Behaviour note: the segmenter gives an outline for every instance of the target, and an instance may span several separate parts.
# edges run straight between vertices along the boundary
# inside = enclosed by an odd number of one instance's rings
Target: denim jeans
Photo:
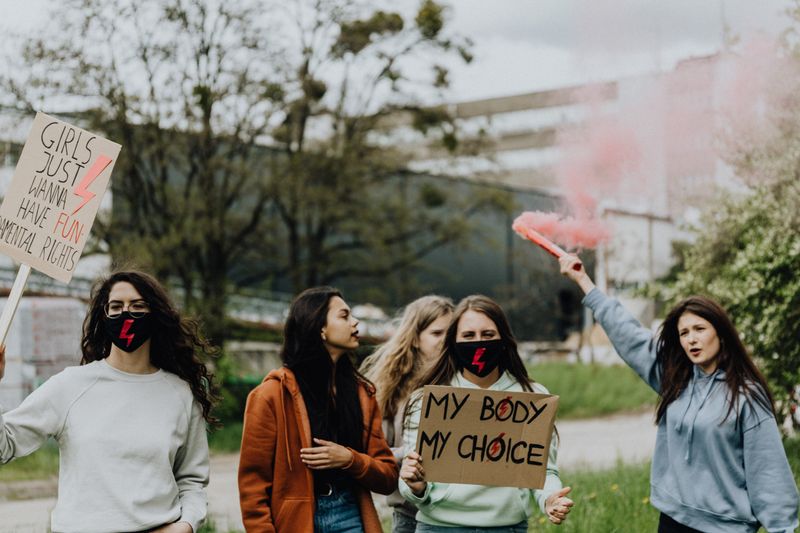
[[[359,508],[354,495],[350,489],[342,489],[334,488],[330,495],[317,495],[314,517],[314,533],[363,533],[363,527]]]
[[[417,522],[415,518],[407,513],[395,509],[393,512],[393,518],[392,533],[415,533],[417,525]]]
[[[416,533],[527,533],[528,529],[528,525],[527,521],[523,521],[514,525],[491,527],[469,526],[460,526],[452,527],[431,525],[420,522],[417,525]]]

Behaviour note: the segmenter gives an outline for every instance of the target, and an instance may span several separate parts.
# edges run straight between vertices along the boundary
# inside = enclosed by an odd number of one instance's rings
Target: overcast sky
[[[723,20],[729,26],[733,35],[744,38],[759,32],[775,36],[790,24],[784,12],[792,0],[448,0],[451,28],[475,41],[475,61],[469,66],[454,64],[452,68],[452,101],[514,94],[667,69],[683,58],[712,53],[720,49],[723,41]],[[31,28],[47,19],[46,0],[0,0],[0,30]],[[396,0],[401,4],[416,5],[417,0]]]
[[[791,3],[783,0],[452,0],[453,26],[474,39],[476,59],[471,66],[455,68],[453,73],[454,91],[458,100],[519,93],[672,68],[679,59],[712,53],[720,49],[723,41],[723,19],[731,29],[731,33],[744,39],[759,32],[775,36],[790,24],[784,12]]]

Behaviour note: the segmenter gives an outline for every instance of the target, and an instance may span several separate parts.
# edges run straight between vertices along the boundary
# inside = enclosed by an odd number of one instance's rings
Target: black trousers
[[[690,527],[677,522],[662,512],[659,519],[658,533],[704,533],[699,530],[694,529]]]

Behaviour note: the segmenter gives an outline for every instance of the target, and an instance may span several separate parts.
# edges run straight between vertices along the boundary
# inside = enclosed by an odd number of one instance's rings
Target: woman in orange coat
[[[245,527],[248,532],[382,533],[381,526],[369,491],[390,494],[397,486],[398,468],[381,429],[381,416],[372,385],[355,370],[350,356],[359,343],[357,321],[352,315],[340,292],[328,286],[305,290],[292,303],[285,326],[281,356],[284,366],[273,371],[249,395],[245,413],[239,472],[240,503]]]

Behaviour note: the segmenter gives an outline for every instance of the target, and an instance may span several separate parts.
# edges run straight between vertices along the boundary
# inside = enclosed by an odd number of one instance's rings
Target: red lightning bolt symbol
[[[121,331],[119,337],[120,339],[124,339],[128,341],[126,346],[130,346],[130,344],[134,338],[135,334],[131,333],[127,333],[132,325],[133,325],[134,321],[133,319],[126,319],[124,323]]]
[[[88,188],[101,172],[111,163],[112,159],[104,155],[100,155],[86,173],[83,178],[75,189],[74,194],[83,198],[82,202],[72,213],[73,216],[87,203],[96,196],[93,192],[89,191]]]
[[[478,372],[482,372],[482,371],[486,363],[480,360],[485,351],[485,347],[481,347],[476,350],[474,354],[473,359],[471,364],[478,368]]]
[[[488,453],[489,456],[494,456],[497,451],[498,447],[500,446],[500,442],[504,436],[506,432],[502,432],[494,439],[493,440]],[[488,457],[486,461],[490,460]]]
[[[512,397],[510,394],[509,396],[500,402],[499,405],[498,411],[500,416],[503,416],[510,406],[512,401]]]

